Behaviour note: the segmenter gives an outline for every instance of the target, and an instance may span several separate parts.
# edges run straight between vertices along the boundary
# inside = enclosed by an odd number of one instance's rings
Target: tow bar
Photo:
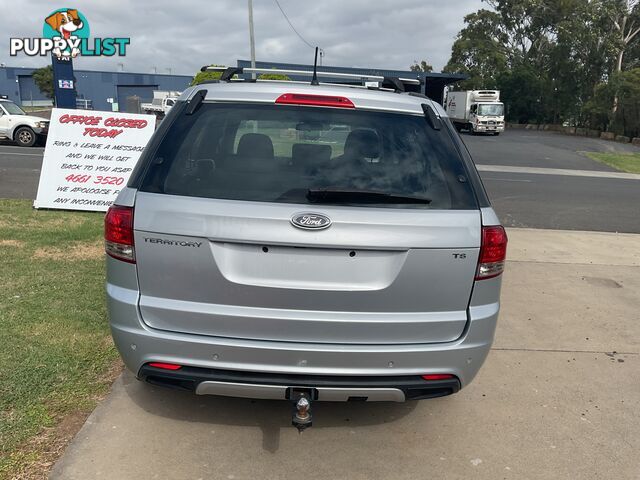
[[[317,398],[317,391],[314,389],[300,389],[290,388],[288,392],[288,396],[293,402],[292,425],[296,427],[300,433],[307,428],[311,427],[313,418],[311,412],[311,404],[312,400]]]

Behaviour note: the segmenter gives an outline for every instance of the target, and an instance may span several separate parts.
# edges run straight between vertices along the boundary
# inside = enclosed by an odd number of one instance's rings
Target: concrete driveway
[[[154,388],[137,381],[127,372],[118,379],[107,399],[96,409],[52,472],[52,479],[280,479],[299,478],[398,479],[469,478],[492,479],[640,479],[640,381],[640,235],[510,229],[510,260],[504,279],[503,310],[494,348],[475,382],[453,397],[401,404],[316,404],[314,427],[300,435],[289,425],[290,413],[287,403],[196,396]]]

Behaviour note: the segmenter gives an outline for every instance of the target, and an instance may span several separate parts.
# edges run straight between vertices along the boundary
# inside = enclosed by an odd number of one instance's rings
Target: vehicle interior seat
[[[261,191],[273,191],[269,186],[281,181],[281,173],[275,158],[273,143],[268,135],[257,133],[245,133],[239,141],[235,155],[226,159],[224,163],[224,169],[216,180],[220,188],[234,189],[241,184],[248,190]]]
[[[292,145],[292,156],[291,163],[294,169],[304,175],[316,175],[318,171],[327,168],[331,157],[332,150],[330,145],[316,144],[305,144],[301,143]]]

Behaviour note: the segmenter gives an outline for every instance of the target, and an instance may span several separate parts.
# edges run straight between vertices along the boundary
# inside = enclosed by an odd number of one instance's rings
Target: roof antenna
[[[319,85],[319,83],[316,70],[317,70],[317,65],[318,53],[319,49],[316,45],[315,50],[314,65],[313,70],[313,74],[311,82],[311,85]]]

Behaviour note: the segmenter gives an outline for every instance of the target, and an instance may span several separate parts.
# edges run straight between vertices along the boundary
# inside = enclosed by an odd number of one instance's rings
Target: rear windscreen
[[[424,116],[345,109],[274,105],[243,105],[219,103],[204,103],[194,114],[177,116],[155,151],[141,186],[142,191],[185,196],[252,201],[312,204],[316,203],[386,207],[448,209],[469,209],[477,206],[461,160],[446,129],[435,130],[429,126]]]

